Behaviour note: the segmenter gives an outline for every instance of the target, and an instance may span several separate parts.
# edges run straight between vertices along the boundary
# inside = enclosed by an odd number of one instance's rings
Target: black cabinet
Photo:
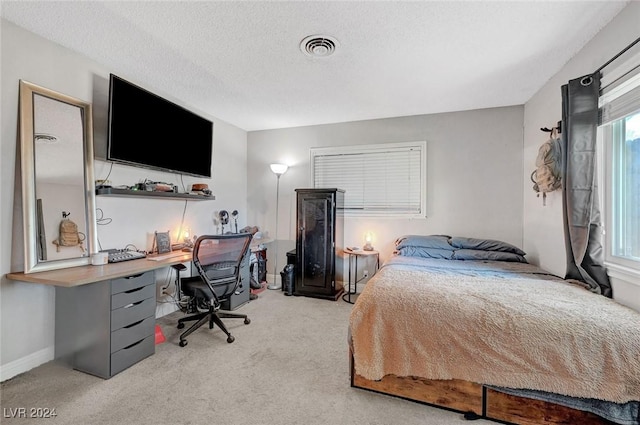
[[[294,294],[326,299],[337,300],[343,291],[342,278],[342,263],[337,253],[341,252],[344,238],[343,232],[344,224],[344,191],[340,189],[296,189],[297,199],[296,273]]]

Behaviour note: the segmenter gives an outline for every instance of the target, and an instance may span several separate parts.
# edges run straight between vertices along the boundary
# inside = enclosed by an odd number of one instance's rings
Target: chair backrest
[[[247,254],[252,237],[248,232],[239,234],[217,235],[207,235],[201,236],[196,240],[193,250],[193,261],[201,278],[207,283],[218,300],[224,300],[235,292],[240,282],[240,270],[241,264]]]

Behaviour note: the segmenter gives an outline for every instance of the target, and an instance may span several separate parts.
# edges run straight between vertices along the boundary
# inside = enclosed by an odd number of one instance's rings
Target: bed
[[[640,424],[640,314],[609,299],[591,292],[578,282],[565,281],[526,262],[523,251],[502,241],[437,235],[425,236],[409,235],[398,239],[394,255],[365,286],[351,313],[349,327],[349,344],[351,359],[351,385],[463,412],[467,419],[484,418],[520,424]]]

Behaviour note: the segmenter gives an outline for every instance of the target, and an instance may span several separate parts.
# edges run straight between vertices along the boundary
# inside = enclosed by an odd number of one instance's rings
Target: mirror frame
[[[86,265],[91,264],[91,255],[96,252],[97,242],[97,233],[94,171],[93,162],[93,138],[92,107],[90,103],[51,90],[20,79],[19,96],[19,128],[21,145],[21,163],[24,246],[24,274]],[[36,94],[71,105],[79,107],[81,111],[83,130],[84,183],[85,193],[85,212],[87,235],[86,234],[87,247],[86,254],[80,257],[42,262],[38,262],[37,243],[37,227],[36,204],[34,116],[34,108],[33,99]]]

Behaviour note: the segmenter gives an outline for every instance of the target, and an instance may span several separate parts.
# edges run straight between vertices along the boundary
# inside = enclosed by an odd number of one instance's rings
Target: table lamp
[[[363,246],[363,250],[368,251],[373,251],[374,249],[371,243],[372,241],[372,234],[369,232],[368,231],[365,235],[365,245]]]

